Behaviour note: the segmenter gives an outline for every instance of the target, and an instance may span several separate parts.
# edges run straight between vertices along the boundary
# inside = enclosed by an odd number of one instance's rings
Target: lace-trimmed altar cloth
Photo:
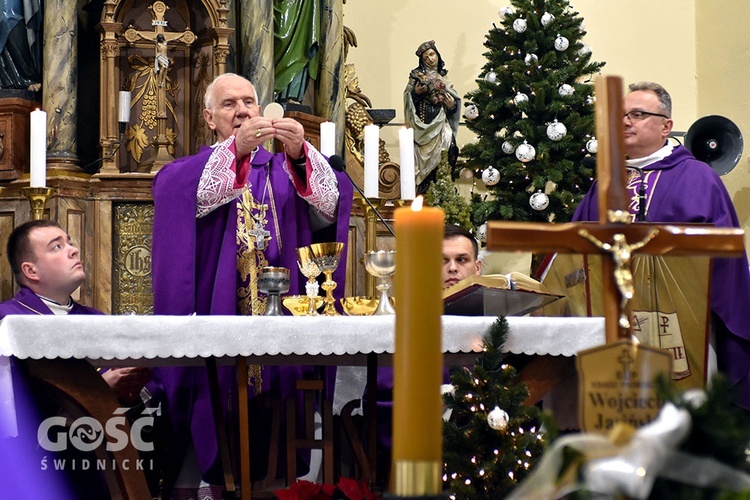
[[[314,364],[365,365],[367,353],[393,354],[395,316],[340,317],[206,316],[53,316],[16,315],[0,320],[0,409],[6,418],[15,420],[9,356],[25,359],[79,358],[93,360],[97,366],[121,366],[126,359],[129,365],[161,366],[195,364],[205,357],[230,358],[238,356],[263,356],[263,363],[299,363],[301,355]],[[508,317],[509,335],[503,350],[514,354],[574,356],[578,351],[605,344],[604,318],[519,317]],[[443,352],[453,354],[480,352],[483,337],[496,319],[492,317],[443,316]],[[334,405],[337,409],[351,399],[361,397],[365,382],[362,376],[343,387],[337,384]]]

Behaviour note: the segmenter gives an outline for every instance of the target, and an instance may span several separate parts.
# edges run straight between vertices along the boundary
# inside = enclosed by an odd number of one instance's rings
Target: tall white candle
[[[30,187],[46,187],[46,122],[47,116],[46,112],[37,109],[30,113]]]
[[[119,94],[118,123],[128,123],[130,118],[131,97],[131,93],[128,91],[120,91]]]
[[[364,193],[367,198],[375,198],[379,196],[379,126],[372,124],[365,127],[364,138]]]
[[[336,140],[335,133],[335,123],[333,122],[328,121],[320,123],[320,152],[327,157],[329,157],[335,154],[335,144]]]
[[[406,200],[413,200],[416,195],[415,168],[414,147],[414,132],[412,128],[402,127],[399,132],[400,166],[401,188],[401,199]]]

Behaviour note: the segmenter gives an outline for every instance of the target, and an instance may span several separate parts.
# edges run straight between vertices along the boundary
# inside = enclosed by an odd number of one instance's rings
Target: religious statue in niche
[[[303,102],[310,80],[316,81],[319,73],[320,59],[321,25],[322,3],[317,0],[274,0],[274,88],[275,100],[281,102],[291,102],[299,104]]]
[[[20,89],[38,91],[41,87],[41,40],[39,33],[43,20],[40,0],[4,0],[0,8],[0,88],[9,89]]]
[[[458,156],[456,140],[460,118],[460,98],[450,81],[446,77],[447,72],[444,61],[438,51],[434,39],[421,44],[416,51],[420,64],[410,72],[408,83],[404,92],[405,123],[414,130],[415,152],[415,171],[417,187],[417,193],[425,193],[436,175],[436,167],[440,160],[442,151],[447,149],[449,163],[454,167]]]

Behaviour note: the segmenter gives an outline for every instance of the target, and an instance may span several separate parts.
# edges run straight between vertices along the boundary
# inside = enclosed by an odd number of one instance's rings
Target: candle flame
[[[414,200],[411,205],[412,212],[413,211],[420,211],[422,210],[423,202],[423,196],[419,194]]]

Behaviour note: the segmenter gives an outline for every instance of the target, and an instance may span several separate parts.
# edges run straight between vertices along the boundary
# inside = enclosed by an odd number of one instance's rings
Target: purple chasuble
[[[52,462],[53,456],[38,446],[36,431],[42,419],[31,391],[29,380],[24,375],[24,370],[18,368],[16,360],[11,358],[11,367],[13,378],[13,395],[16,414],[12,417],[18,420],[19,433],[17,437],[0,439],[0,479],[2,479],[3,491],[6,498],[48,498],[71,499],[76,498],[75,489],[64,471],[42,470],[40,465],[42,459]],[[0,303],[0,320],[9,315],[50,315],[54,314],[38,296],[27,287],[21,286],[17,294],[11,299]],[[74,301],[73,307],[67,314],[104,314],[93,308],[82,305]],[[2,395],[2,400],[9,396]]]
[[[643,168],[647,181],[647,189],[645,222],[676,223],[709,223],[719,227],[740,228],[739,222],[730,197],[719,175],[707,164],[697,160],[684,146],[677,146],[669,156]],[[737,258],[712,258],[711,310],[726,328],[717,330],[716,341],[718,368],[728,376],[738,392],[739,404],[750,411],[750,310],[747,306],[747,301],[750,296],[750,275],[747,256]],[[599,217],[598,197],[597,192],[598,184],[596,180],[590,190],[577,208],[573,217],[573,221],[597,221]],[[638,202],[630,204],[631,213],[637,214]]]
[[[36,294],[28,288],[21,286],[19,291],[13,298],[1,303],[0,304],[0,319],[8,315],[17,314],[22,314],[26,315],[33,314],[39,314],[50,315],[54,314]],[[93,308],[82,305],[74,301],[73,306],[68,314],[104,314]]]
[[[179,159],[165,166],[155,177],[153,191],[155,209],[154,221],[152,270],[155,314],[178,315],[236,315],[238,279],[237,264],[237,209],[235,200],[220,206],[200,219],[196,219],[198,183],[212,149],[204,146],[196,155]],[[268,205],[266,230],[272,234],[264,252],[269,266],[281,266],[290,269],[291,284],[289,294],[304,294],[304,280],[297,266],[296,248],[318,241],[348,241],[349,219],[353,199],[352,186],[342,173],[335,172],[338,181],[339,199],[335,224],[314,234],[310,225],[309,204],[297,194],[292,182],[282,166],[285,159],[284,153],[272,154],[260,147],[253,160],[248,176],[254,200]],[[155,370],[155,378],[163,385],[167,416],[171,420],[174,448],[172,476],[178,472],[185,449],[192,438],[199,466],[206,481],[215,484],[223,482],[218,474],[219,459],[206,372],[204,368],[163,368]],[[300,377],[302,367],[267,367],[263,368],[263,389],[284,400],[292,395],[295,381]],[[222,407],[226,408],[236,388],[235,370],[231,367],[219,368]],[[270,199],[270,189],[273,193],[282,245],[280,252]],[[340,265],[334,275],[334,281],[344,285],[346,266]],[[335,291],[337,298],[343,297],[344,287],[339,285]],[[340,262],[346,262],[346,246]]]

